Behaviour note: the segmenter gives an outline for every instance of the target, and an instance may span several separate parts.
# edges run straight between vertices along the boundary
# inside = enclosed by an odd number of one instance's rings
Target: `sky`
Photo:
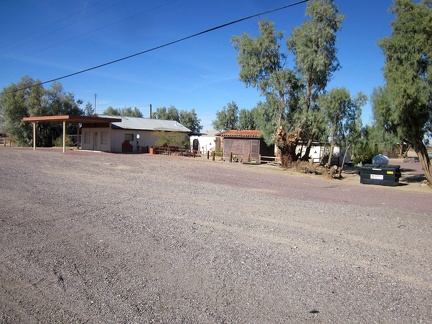
[[[84,0],[67,1],[48,0],[17,0],[3,2],[0,17],[0,89],[19,82],[22,77],[27,75],[43,82],[58,78],[139,53],[145,53],[83,73],[59,80],[65,91],[84,101],[83,108],[89,101],[100,115],[109,106],[117,108],[136,107],[148,118],[151,104],[154,112],[157,108],[175,106],[179,111],[195,109],[204,131],[212,129],[212,122],[216,117],[216,113],[233,101],[241,108],[252,109],[258,102],[265,100],[255,88],[247,88],[239,79],[239,67],[236,60],[237,54],[231,43],[231,37],[246,33],[253,37],[259,36],[258,23],[261,18],[274,22],[276,31],[284,31],[284,38],[289,38],[293,28],[300,26],[305,20],[306,3],[256,17],[156,49],[161,46],[230,22],[295,3],[298,0],[219,0],[215,1],[191,0]],[[393,5],[393,0],[335,0],[336,6],[345,17],[341,30],[337,34],[337,56],[342,68],[335,72],[327,89],[346,87],[354,97],[360,91],[369,96],[375,88],[384,84],[383,74],[384,58],[377,43],[380,39],[391,35],[391,23],[395,16],[388,10]],[[362,118],[364,124],[371,124],[372,118],[371,106],[369,101],[363,108]],[[286,51],[285,41],[281,46],[281,50]],[[49,82],[44,87],[51,87]]]

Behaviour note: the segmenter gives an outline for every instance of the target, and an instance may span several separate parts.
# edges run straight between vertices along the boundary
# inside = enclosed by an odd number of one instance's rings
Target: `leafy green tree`
[[[42,106],[44,91],[38,80],[33,80],[30,76],[25,76],[17,83],[4,88],[0,94],[0,107],[4,120],[6,133],[16,141],[17,145],[22,146],[28,146],[31,144],[32,134],[32,129],[31,125],[22,121],[24,117],[36,116],[43,113]]]
[[[113,116],[121,116],[121,114],[120,110],[111,106],[108,107],[104,110],[102,114],[104,115]]]
[[[90,116],[94,115],[95,112],[94,111],[92,104],[89,102],[88,101],[84,109],[84,115],[86,116]]]
[[[317,98],[317,102],[327,119],[330,132],[331,144],[328,165],[330,165],[335,143],[342,145],[348,138],[352,141],[355,140],[355,136],[349,136],[354,134],[358,134],[356,124],[359,122],[361,114],[361,108],[366,102],[367,98],[364,94],[360,93],[353,100],[349,92],[346,88],[335,88]]]
[[[104,110],[103,115],[113,116],[117,116],[134,117],[142,118],[143,116],[140,110],[137,108],[132,109],[131,107],[121,108],[114,108],[110,106],[108,108]]]
[[[152,117],[152,118],[164,120],[173,120],[179,122],[180,122],[180,117],[179,112],[175,106],[170,106],[169,108],[163,107],[157,108],[155,112],[153,112]]]
[[[311,18],[305,21],[300,27],[294,28],[291,36],[287,41],[288,48],[295,56],[295,69],[301,81],[303,91],[300,100],[301,108],[296,116],[296,124],[302,129],[303,133],[307,133],[309,138],[307,149],[304,158],[308,158],[313,140],[316,133],[322,125],[322,120],[319,115],[319,108],[316,104],[317,98],[325,89],[332,76],[340,67],[336,54],[336,32],[341,29],[341,24],[344,18],[339,12],[333,0],[313,0],[308,3],[306,14]]]
[[[243,109],[242,108],[239,112],[239,116],[238,129],[241,130],[252,130],[256,129],[256,126],[254,116],[251,110]]]
[[[384,76],[387,83],[382,90],[388,98],[388,102],[374,101],[374,109],[377,115],[382,116],[377,122],[385,123],[389,129],[411,144],[418,156],[428,182],[432,185],[432,167],[424,141],[427,135],[432,133],[432,19],[431,0],[422,0],[419,4],[409,0],[395,0],[394,5],[391,10],[396,16],[392,24],[392,35],[382,39],[379,43],[385,56]]]
[[[237,61],[240,67],[240,79],[249,87],[256,87],[266,99],[267,103],[266,107],[270,109],[268,116],[273,116],[276,110],[277,121],[276,127],[280,126],[286,128],[294,136],[281,136],[283,133],[280,127],[274,138],[281,152],[284,166],[290,165],[295,156],[296,142],[286,142],[286,139],[297,139],[300,133],[307,134],[309,139],[308,148],[305,155],[308,157],[313,138],[318,131],[325,128],[324,121],[315,102],[319,94],[323,92],[331,76],[339,67],[335,49],[336,33],[340,28],[343,17],[338,11],[332,0],[310,0],[306,12],[310,18],[301,26],[293,30],[292,36],[286,42],[289,51],[295,55],[295,70],[291,70],[285,64],[289,56],[280,50],[280,42],[283,37],[283,32],[275,32],[273,23],[266,21],[260,21],[260,35],[254,39],[245,33],[232,39],[233,46],[238,52]]]
[[[159,131],[155,131],[151,134],[159,139],[155,142],[156,146],[162,146],[166,145],[170,146],[174,145],[176,146],[183,147],[185,144],[185,136],[183,133],[173,132]],[[188,145],[190,144],[188,141]]]
[[[274,107],[266,101],[264,102],[260,101],[251,111],[254,118],[254,122],[256,126],[255,128],[261,131],[261,136],[264,140],[267,145],[274,144],[274,138],[275,130],[278,126],[278,113],[277,109],[273,109]]]
[[[182,110],[179,111],[175,106],[170,106],[169,108],[163,107],[157,108],[152,117],[156,119],[167,120],[173,120],[178,122],[192,131],[198,133],[202,130],[203,126],[200,124],[201,122],[196,113],[195,109],[190,110],[192,111]]]
[[[7,133],[16,140],[18,145],[23,146],[27,146],[31,144],[32,134],[31,125],[22,121],[22,118],[32,116],[75,115],[82,115],[83,111],[80,107],[82,100],[76,100],[72,93],[66,93],[59,82],[54,82],[49,89],[44,89],[39,80],[33,80],[30,76],[25,76],[17,84],[13,84],[3,89],[0,95],[0,105],[5,121],[5,125]],[[41,146],[52,146],[55,139],[62,134],[61,124],[45,123],[37,123],[36,142]],[[67,124],[66,133],[73,134],[77,132],[76,125]]]
[[[133,117],[135,117],[142,118],[143,116],[140,110],[136,107],[132,109],[131,107],[126,107],[121,110],[122,114],[122,116]]]
[[[371,97],[372,107],[374,122],[369,131],[370,139],[373,143],[381,152],[394,150],[395,146],[400,146],[404,140],[398,133],[396,125],[390,121],[393,119],[391,108],[391,99],[385,87],[378,87],[373,90]]]
[[[227,106],[224,106],[222,110],[216,112],[216,119],[212,121],[213,128],[220,131],[225,130],[225,131],[230,130],[236,130],[238,127],[238,114],[239,110],[237,104],[233,101],[229,103],[228,102]]]
[[[198,117],[195,111],[195,109],[190,110],[192,111],[181,110],[179,114],[179,119],[181,124],[195,133],[199,133],[201,131],[203,127],[200,123],[201,121]]]
[[[282,125],[283,121],[287,119],[291,109],[295,110],[295,105],[290,105],[290,100],[295,97],[295,93],[298,89],[298,82],[293,71],[285,66],[287,55],[281,51],[279,42],[283,37],[283,33],[275,31],[273,22],[262,20],[259,24],[260,35],[253,39],[246,33],[233,37],[231,41],[235,49],[238,53],[237,57],[237,61],[240,68],[239,78],[248,87],[253,87],[258,89],[261,95],[267,97],[268,108],[277,111],[277,125]]]

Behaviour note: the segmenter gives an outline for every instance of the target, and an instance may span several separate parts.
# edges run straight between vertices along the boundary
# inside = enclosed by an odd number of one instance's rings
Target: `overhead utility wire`
[[[156,9],[158,9],[168,4],[178,1],[179,0],[173,0],[169,2],[149,9],[135,14],[114,22],[89,31],[78,35],[68,39],[62,41],[45,47],[37,50],[28,54],[15,58],[0,62],[0,66],[11,61],[25,57],[29,55],[37,53],[57,46],[59,45],[81,37],[101,30],[127,20],[138,16]],[[41,38],[47,35],[47,34],[40,37]],[[87,18],[86,16],[84,19]]]
[[[115,60],[91,67],[80,71],[69,74],[53,79],[35,84],[31,86],[22,88],[14,91],[13,92],[30,88],[52,82],[67,78],[90,71],[122,61],[153,51],[187,40],[225,27],[259,16],[271,13],[295,6],[308,2],[310,0],[304,0],[291,4],[287,5],[274,9],[263,12],[249,16],[236,20],[199,32],[176,40],[151,48],[131,55],[120,58]]]
[[[70,22],[56,29],[52,29],[49,31],[35,38],[34,38],[3,51],[3,53],[7,53],[22,46],[33,42],[41,39],[49,35],[66,28],[76,24],[81,21],[85,20],[92,17],[93,16],[98,14],[120,4],[121,3],[126,1],[127,0],[122,0],[110,6],[102,9],[98,11],[83,17],[75,21]],[[82,10],[70,15],[67,17],[51,24],[44,28],[47,28],[60,22],[81,12],[87,10],[85,9]],[[87,9],[95,5],[95,4],[91,5]],[[37,33],[37,30],[36,32],[35,32],[29,35],[31,35]],[[24,37],[20,39],[25,39],[25,35]],[[96,3],[96,4],[100,2],[104,1],[100,1]],[[42,27],[41,30],[43,29]],[[14,43],[13,41],[12,44]]]

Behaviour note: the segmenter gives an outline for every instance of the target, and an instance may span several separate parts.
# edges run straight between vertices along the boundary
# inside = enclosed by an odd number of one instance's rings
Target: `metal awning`
[[[93,116],[87,116],[65,115],[58,115],[54,116],[44,116],[24,117],[22,120],[25,122],[33,122],[33,149],[36,150],[36,122],[53,122],[51,123],[59,122],[63,123],[63,154],[65,151],[66,123],[79,123],[83,124],[106,123],[110,124],[114,122],[120,122],[123,120],[120,118],[116,118]]]

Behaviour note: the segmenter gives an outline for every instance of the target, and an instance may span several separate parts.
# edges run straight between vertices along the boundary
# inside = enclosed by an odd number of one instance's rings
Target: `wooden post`
[[[63,121],[63,153],[65,153],[65,145],[66,139],[65,141],[66,131],[66,123],[67,122]]]
[[[233,154],[234,153],[230,152],[230,157],[229,162],[232,162],[233,158]]]
[[[31,123],[33,124],[33,150],[36,150],[36,122]]]
[[[251,160],[251,155],[249,152],[248,157],[248,161],[250,164]]]
[[[215,161],[215,151],[212,151],[212,160]]]
[[[210,153],[211,152],[207,151],[207,160],[209,160]]]

